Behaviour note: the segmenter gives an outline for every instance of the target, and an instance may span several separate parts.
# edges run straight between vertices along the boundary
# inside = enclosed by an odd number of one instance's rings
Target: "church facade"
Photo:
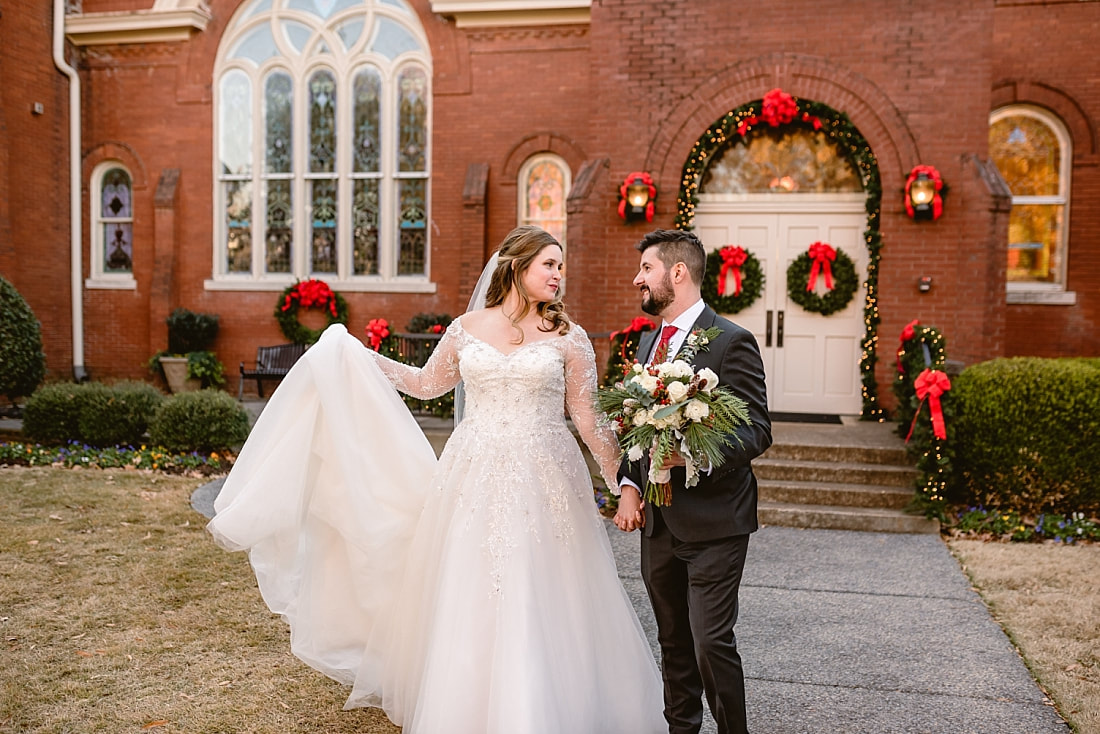
[[[857,0],[785,1],[750,6],[717,0],[211,0],[84,0],[79,4],[39,1],[2,8],[3,105],[0,109],[0,271],[27,299],[41,321],[51,377],[146,377],[145,360],[167,344],[165,318],[176,306],[219,315],[222,329],[214,348],[230,374],[260,346],[286,341],[273,315],[286,289],[301,280],[320,279],[347,301],[352,334],[381,317],[399,332],[415,314],[460,314],[489,253],[514,225],[532,222],[556,234],[566,247],[568,311],[592,334],[614,333],[639,315],[634,243],[652,227],[690,227],[713,254],[704,297],[758,335],[774,411],[873,415],[887,407],[898,334],[914,319],[944,332],[949,357],[967,364],[1002,356],[1097,356],[1100,346],[1100,154],[1097,149],[1100,93],[1088,44],[1100,23],[1100,2],[1054,4],[1033,0],[929,1],[918,6]],[[595,339],[599,357],[607,357],[606,339]]]

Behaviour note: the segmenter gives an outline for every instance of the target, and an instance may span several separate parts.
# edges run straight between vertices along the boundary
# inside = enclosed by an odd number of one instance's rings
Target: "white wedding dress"
[[[297,363],[269,402],[221,491],[209,529],[221,545],[232,550],[248,549],[265,602],[291,624],[292,651],[308,664],[353,688],[346,706],[379,706],[408,734],[656,734],[665,731],[660,677],[648,643],[618,576],[585,461],[564,417],[565,410],[601,465],[605,479],[614,483],[618,453],[611,430],[597,424],[593,400],[596,375],[592,346],[580,326],[504,353],[466,333],[459,318],[449,328],[422,370],[379,357],[336,324]],[[465,414],[438,459],[391,384],[416,397],[429,398],[452,389],[461,377],[466,391]]]

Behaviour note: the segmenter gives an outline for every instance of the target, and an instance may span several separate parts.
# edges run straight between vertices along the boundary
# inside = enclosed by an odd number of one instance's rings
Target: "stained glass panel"
[[[402,71],[398,79],[399,93],[398,167],[400,172],[417,172],[426,171],[427,106],[427,76],[421,68],[409,67]]]
[[[379,257],[378,253],[379,237],[379,201],[377,180],[359,179],[354,182],[353,214],[353,270],[355,275],[375,275],[379,273]]]
[[[1054,196],[1060,193],[1060,175],[1061,153],[1059,142],[1053,130],[1041,120],[1028,116],[1019,115],[1002,118],[991,125],[989,139],[991,156],[1014,196]]]
[[[545,159],[531,167],[525,181],[526,194],[525,201],[525,223],[533,224],[542,228],[554,236],[559,242],[563,241],[565,218],[565,173],[557,162]]]
[[[291,253],[293,238],[293,215],[291,181],[287,179],[279,179],[266,181],[265,272],[270,273],[290,273],[292,261]]]
[[[811,192],[816,193],[859,192],[863,190],[861,179],[846,158],[838,155],[836,148],[823,133],[795,128],[768,129],[756,133],[746,146],[736,139],[727,147],[720,150],[703,175],[699,191],[710,194]]]
[[[354,172],[375,172],[379,170],[380,136],[379,122],[380,116],[381,78],[379,72],[372,68],[364,68],[357,73],[354,80],[353,94],[354,98],[354,114],[353,167]]]
[[[226,270],[230,273],[251,271],[252,216],[251,211],[251,181],[228,181],[223,184],[225,195],[224,225],[227,233],[227,255]]]
[[[335,171],[336,127],[335,121],[336,107],[336,87],[334,75],[325,69],[314,73],[310,78],[309,85],[310,99],[309,116],[310,154],[309,171],[319,173],[326,173]]]
[[[1007,279],[1011,282],[1057,282],[1061,253],[1059,247],[1064,205],[1014,205],[1010,212]]]
[[[310,180],[310,213],[311,273],[335,274],[337,270],[337,222],[336,181],[332,179]]]
[[[114,168],[107,171],[101,179],[102,203],[100,216],[105,219],[132,218],[131,203],[131,179],[125,170],[118,168]]]
[[[117,274],[132,273],[132,224],[128,222],[103,223],[103,236],[102,240],[105,244],[104,260],[106,273],[113,273]]]
[[[377,26],[377,31],[370,49],[392,60],[403,53],[420,50],[421,46],[417,39],[404,27],[387,18],[380,17]]]
[[[427,237],[426,220],[426,201],[425,197],[426,183],[424,179],[406,179],[399,182],[400,189],[399,198],[399,242],[398,275],[421,275],[425,273],[426,241]]]
[[[252,167],[252,132],[251,81],[241,70],[232,70],[221,79],[221,95],[219,107],[220,129],[219,157],[222,174],[235,175],[250,175]]]
[[[290,76],[283,72],[275,72],[268,77],[265,86],[265,171],[269,173],[290,173],[292,169],[293,152],[292,121],[292,82]]]

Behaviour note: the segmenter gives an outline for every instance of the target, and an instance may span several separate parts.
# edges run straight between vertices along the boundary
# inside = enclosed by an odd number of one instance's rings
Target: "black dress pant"
[[[665,708],[670,734],[698,734],[703,714],[702,697],[704,693],[720,734],[743,734],[747,733],[744,676],[734,632],[738,611],[738,593],[749,541],[748,534],[699,542],[688,542],[677,539],[658,518],[651,536],[643,535],[641,549],[642,575],[655,613],[662,656]]]

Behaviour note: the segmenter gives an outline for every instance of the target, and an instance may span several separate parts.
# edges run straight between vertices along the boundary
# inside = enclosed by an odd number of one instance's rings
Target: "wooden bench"
[[[258,347],[255,365],[252,369],[247,369],[244,361],[240,362],[240,378],[238,394],[238,400],[243,399],[243,387],[246,379],[255,379],[259,397],[264,398],[263,379],[281,380],[286,375],[297,359],[303,355],[309,345],[288,343],[278,345]]]

